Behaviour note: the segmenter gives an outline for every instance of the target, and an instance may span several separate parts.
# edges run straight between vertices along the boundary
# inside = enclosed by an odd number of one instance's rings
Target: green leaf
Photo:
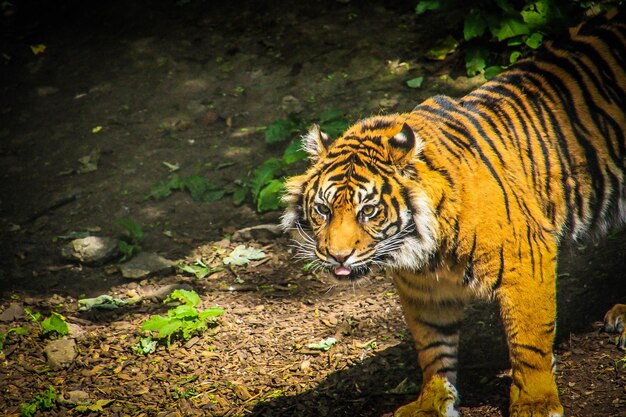
[[[169,318],[158,315],[153,315],[150,319],[146,320],[142,323],[141,329],[145,331],[158,331],[167,324],[170,320]]]
[[[118,240],[118,248],[122,254],[123,255],[120,261],[123,262],[131,258],[137,253],[140,251],[140,246],[136,244],[130,244],[122,240]]]
[[[481,12],[475,9],[471,9],[469,14],[465,17],[464,24],[464,39],[467,41],[477,37],[481,37],[485,32],[487,28],[487,22],[485,18],[481,13]]]
[[[243,186],[237,187],[233,193],[233,203],[237,206],[241,205],[245,200],[247,196],[249,190],[248,187]]]
[[[322,340],[318,343],[308,344],[307,347],[314,350],[328,351],[333,345],[337,343],[337,339],[331,337]]]
[[[52,312],[50,317],[47,318],[41,322],[41,326],[44,334],[52,332],[56,332],[59,336],[63,336],[69,333],[69,329],[64,317],[59,314],[55,312]]]
[[[510,55],[509,60],[510,64],[513,64],[518,61],[518,60],[521,56],[521,52],[519,51],[512,51]]]
[[[503,71],[503,67],[499,66],[490,66],[485,69],[484,75],[487,80],[488,80],[494,77]]]
[[[133,220],[129,218],[122,218],[117,220],[117,224],[123,228],[128,234],[131,239],[138,241],[142,239],[144,233],[140,225]]]
[[[252,260],[257,260],[265,258],[266,254],[262,251],[258,249],[247,247],[244,245],[238,245],[230,254],[229,256],[223,259],[224,264],[236,265],[240,266],[248,263]]]
[[[525,42],[527,46],[533,49],[538,49],[540,45],[541,46],[543,40],[543,36],[541,33],[535,32],[528,37]]]
[[[185,177],[182,181],[185,187],[189,192],[191,196],[194,201],[202,201],[203,197],[207,190],[211,189],[211,185],[206,177],[198,175],[190,175],[192,176]]]
[[[486,48],[478,46],[480,47],[468,47],[465,53],[466,69],[468,75],[473,76],[485,69],[486,65],[486,59],[488,55],[488,51]]]
[[[342,135],[345,130],[351,125],[347,120],[332,120],[324,123],[320,123],[320,129],[331,137],[334,138]]]
[[[273,180],[275,176],[283,167],[283,163],[280,159],[274,158],[269,158],[253,171],[253,175],[250,181],[250,189],[254,199],[256,199],[262,188],[272,180]]]
[[[495,25],[490,27],[491,33],[498,41],[502,41],[506,39],[520,35],[527,35],[530,31],[528,25],[519,18],[515,16],[508,16],[499,20]]]
[[[170,293],[163,303],[168,303],[173,301],[177,301],[183,304],[195,307],[201,302],[199,295],[195,291],[191,291],[183,289],[177,289]],[[207,267],[199,260],[195,262],[202,266]]]
[[[300,139],[296,139],[291,142],[285,150],[283,154],[283,158],[282,159],[285,165],[289,165],[299,161],[307,158],[308,154],[301,148],[302,144]]]
[[[191,320],[197,318],[199,314],[196,308],[190,305],[180,305],[168,311],[168,316],[170,319]]]
[[[550,19],[550,9],[549,2],[552,0],[541,0],[529,4],[521,11],[521,15],[525,23],[531,28],[536,28],[545,26],[549,23]]]
[[[161,199],[167,197],[171,194],[171,189],[168,184],[161,180],[160,180],[151,187],[148,197],[156,200]]]
[[[155,352],[158,343],[155,339],[154,341],[151,336],[146,336],[148,337],[141,338],[136,345],[133,345],[132,348],[133,352],[140,354],[147,355]]]
[[[176,174],[173,174],[171,178],[167,185],[171,190],[176,190],[183,191],[185,186],[184,182],[181,178],[181,177]]]
[[[458,45],[458,41],[449,34],[447,37],[440,40],[436,43],[434,47],[425,53],[425,57],[432,60],[444,60],[447,56],[455,51]]]
[[[441,9],[442,5],[442,1],[440,0],[419,0],[416,7],[416,14],[422,14],[427,11],[432,10],[437,10]]]
[[[424,80],[424,78],[423,76],[419,76],[406,81],[407,86],[411,88],[419,88],[421,87]]]
[[[183,325],[182,321],[178,319],[168,319],[166,323],[158,329],[158,338],[162,339],[165,338],[169,338],[179,330],[180,330]]]
[[[100,414],[104,412],[103,406],[104,407],[114,401],[112,400],[98,400],[93,404],[85,404],[77,405],[74,409],[78,412],[83,413],[94,412]]]
[[[281,142],[288,140],[297,128],[297,123],[292,119],[278,119],[270,124],[265,132],[265,139],[266,143],[270,144],[274,143]]]
[[[216,317],[224,313],[224,309],[219,307],[213,307],[202,311],[201,311],[199,315],[199,319],[207,321],[208,319]]]
[[[262,189],[258,196],[257,203],[257,211],[261,212],[280,209],[282,206],[282,202],[281,198],[284,188],[284,183],[279,180],[272,180]]]

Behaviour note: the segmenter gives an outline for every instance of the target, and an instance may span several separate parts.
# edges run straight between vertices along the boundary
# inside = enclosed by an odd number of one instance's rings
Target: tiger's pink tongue
[[[343,276],[350,275],[351,271],[351,269],[343,266],[338,266],[340,267],[336,267],[334,271],[334,274],[338,276]]]

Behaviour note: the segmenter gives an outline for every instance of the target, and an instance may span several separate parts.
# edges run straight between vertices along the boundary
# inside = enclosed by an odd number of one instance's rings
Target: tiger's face
[[[375,265],[395,268],[420,269],[436,249],[436,222],[426,193],[420,188],[413,161],[420,153],[421,144],[408,124],[385,123],[382,117],[360,123],[348,130],[342,137],[333,142],[315,126],[304,139],[304,147],[311,155],[313,165],[304,175],[294,177],[287,182],[285,200],[288,204],[282,222],[284,229],[297,230],[299,258],[314,262],[319,267],[332,271],[336,277],[354,279],[364,275]]]

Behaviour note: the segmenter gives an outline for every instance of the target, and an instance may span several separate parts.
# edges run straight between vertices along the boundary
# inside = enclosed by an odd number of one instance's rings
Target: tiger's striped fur
[[[563,416],[553,375],[552,345],[555,332],[555,291],[557,247],[563,239],[581,239],[623,224],[626,219],[626,26],[620,15],[574,29],[568,42],[548,44],[535,58],[523,61],[461,99],[438,96],[427,100],[409,113],[375,117],[358,122],[334,142],[315,127],[304,139],[312,164],[305,174],[291,178],[286,185],[284,228],[298,230],[302,238],[300,255],[334,271],[338,277],[356,278],[375,265],[386,266],[393,276],[408,324],[414,336],[424,385],[418,401],[398,410],[397,415],[455,415],[456,411],[435,398],[456,402],[456,391],[451,384],[447,395],[439,396],[429,387],[442,378],[453,385],[456,379],[459,330],[465,304],[473,295],[497,299],[507,336],[512,370],[510,416]],[[624,321],[626,309],[617,310]]]

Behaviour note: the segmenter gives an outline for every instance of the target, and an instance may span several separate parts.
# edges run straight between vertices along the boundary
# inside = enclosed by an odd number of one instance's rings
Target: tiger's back
[[[408,325],[413,334],[423,375],[423,389],[417,401],[399,409],[396,416],[455,416],[458,335],[466,301],[475,295],[497,299],[506,333],[512,369],[511,416],[563,416],[555,382],[552,347],[556,326],[556,262],[559,243],[565,239],[581,239],[623,224],[626,219],[626,26],[622,14],[587,23],[573,31],[570,41],[548,45],[536,57],[519,63],[463,98],[432,97],[409,113],[375,117],[359,121],[334,142],[315,127],[305,138],[305,148],[311,155],[312,165],[305,174],[290,179],[286,186],[284,228],[297,229],[305,241],[300,245],[302,256],[316,261],[340,278],[355,279],[374,265],[384,265],[393,277]],[[622,332],[622,344],[626,344],[626,333],[619,323],[626,320],[626,306],[617,306],[607,316],[608,327]]]

